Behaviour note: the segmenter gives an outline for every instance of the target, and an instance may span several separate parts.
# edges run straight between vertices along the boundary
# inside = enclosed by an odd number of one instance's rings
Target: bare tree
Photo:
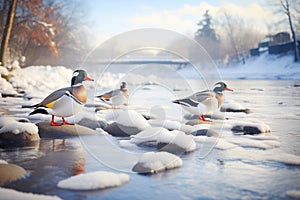
[[[299,54],[298,43],[296,34],[293,24],[290,8],[290,0],[281,0],[281,4],[283,9],[283,12],[287,15],[289,23],[291,34],[292,32],[292,36],[294,45],[294,58],[295,62],[299,61]]]
[[[17,2],[17,0],[12,0],[10,5],[9,8],[8,12],[7,19],[4,29],[1,43],[1,47],[0,52],[1,58],[0,62],[4,65],[6,64],[6,55],[10,38],[11,32],[13,25],[13,24],[15,13]]]

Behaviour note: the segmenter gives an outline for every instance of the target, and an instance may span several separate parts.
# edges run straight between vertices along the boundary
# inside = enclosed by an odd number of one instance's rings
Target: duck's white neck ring
[[[65,94],[70,97],[77,103],[81,105],[85,104],[83,103],[74,96],[73,96],[68,90]]]

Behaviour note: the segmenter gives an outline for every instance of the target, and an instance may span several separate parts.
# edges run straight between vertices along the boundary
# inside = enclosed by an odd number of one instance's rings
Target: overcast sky
[[[266,6],[266,1],[262,0],[216,0],[212,1],[178,0],[131,0],[127,1],[121,0],[104,1],[94,0],[83,1],[88,4],[88,13],[91,23],[91,29],[94,33],[98,41],[104,40],[117,34],[134,29],[139,28],[151,27],[168,29],[176,31],[184,34],[191,35],[197,30],[197,24],[206,10],[209,10],[214,19],[222,18],[224,9],[235,15],[242,17],[249,26],[258,28],[256,29],[267,32],[268,28],[268,24],[272,24],[276,17],[270,9],[270,7]]]

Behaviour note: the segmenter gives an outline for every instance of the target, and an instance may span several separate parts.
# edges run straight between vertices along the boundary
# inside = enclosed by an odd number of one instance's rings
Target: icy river
[[[140,154],[147,151],[156,151],[156,147],[142,147],[128,144],[124,138],[118,138],[110,136],[96,135],[63,139],[43,139],[38,142],[25,146],[7,146],[0,144],[0,157],[8,162],[22,166],[28,173],[25,179],[4,186],[19,191],[50,195],[56,195],[63,199],[194,199],[284,199],[289,198],[289,194],[300,189],[300,172],[299,163],[300,149],[300,81],[268,80],[227,80],[228,85],[236,91],[232,93],[226,93],[226,99],[233,100],[252,110],[251,114],[239,113],[225,113],[226,118],[233,120],[249,119],[263,122],[271,128],[271,133],[266,133],[271,139],[275,145],[261,145],[265,140],[242,135],[233,135],[229,130],[224,130],[220,137],[234,145],[227,148],[213,148],[203,156],[203,147],[208,140],[200,142],[195,139],[198,148],[193,152],[180,155],[183,162],[183,167],[151,175],[140,175],[131,171],[132,163],[131,155]],[[130,181],[120,187],[90,191],[74,191],[57,188],[57,182],[76,174],[90,172],[100,170],[127,173],[130,177]],[[156,94],[162,94],[161,88],[147,86],[135,100],[142,105],[148,105],[151,98]],[[171,98],[167,95],[159,95],[154,104],[170,102]],[[172,111],[169,104],[165,106]],[[224,119],[224,124],[228,123]],[[219,138],[215,138],[217,143]]]

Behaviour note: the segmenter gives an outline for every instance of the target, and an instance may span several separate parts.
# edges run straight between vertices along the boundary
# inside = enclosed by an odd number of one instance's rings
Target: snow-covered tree
[[[212,18],[210,14],[209,15],[209,10],[206,10],[205,15],[204,13],[203,18],[197,25],[201,27],[196,31],[195,38],[197,41],[201,39],[202,38],[208,38],[214,41],[218,41],[218,37],[215,31],[215,30],[212,26]]]
[[[73,17],[69,15],[76,15],[76,12],[71,13],[67,11],[74,2],[71,0],[66,3],[65,1],[57,0],[16,0],[17,2],[15,11],[15,15],[10,37],[9,46],[5,48],[9,54],[5,59],[14,59],[23,56],[27,57],[27,62],[31,63],[42,55],[49,55],[49,57],[53,57],[59,55],[61,47],[66,45],[66,41],[72,43],[72,47],[76,48],[76,38],[71,33],[73,27],[69,20]],[[3,22],[7,19],[10,7],[13,1],[11,0],[3,0],[0,4],[0,8],[1,12],[0,17],[0,32],[3,32],[5,25]],[[0,38],[2,41],[4,37],[1,38],[2,34],[0,34]],[[72,24],[76,23],[75,19]]]
[[[286,15],[288,19],[290,30],[292,34],[292,37],[294,45],[294,58],[295,62],[299,61],[299,45],[297,39],[296,31],[295,31],[291,14],[290,5],[290,0],[281,0],[281,4],[283,9],[283,11]]]

